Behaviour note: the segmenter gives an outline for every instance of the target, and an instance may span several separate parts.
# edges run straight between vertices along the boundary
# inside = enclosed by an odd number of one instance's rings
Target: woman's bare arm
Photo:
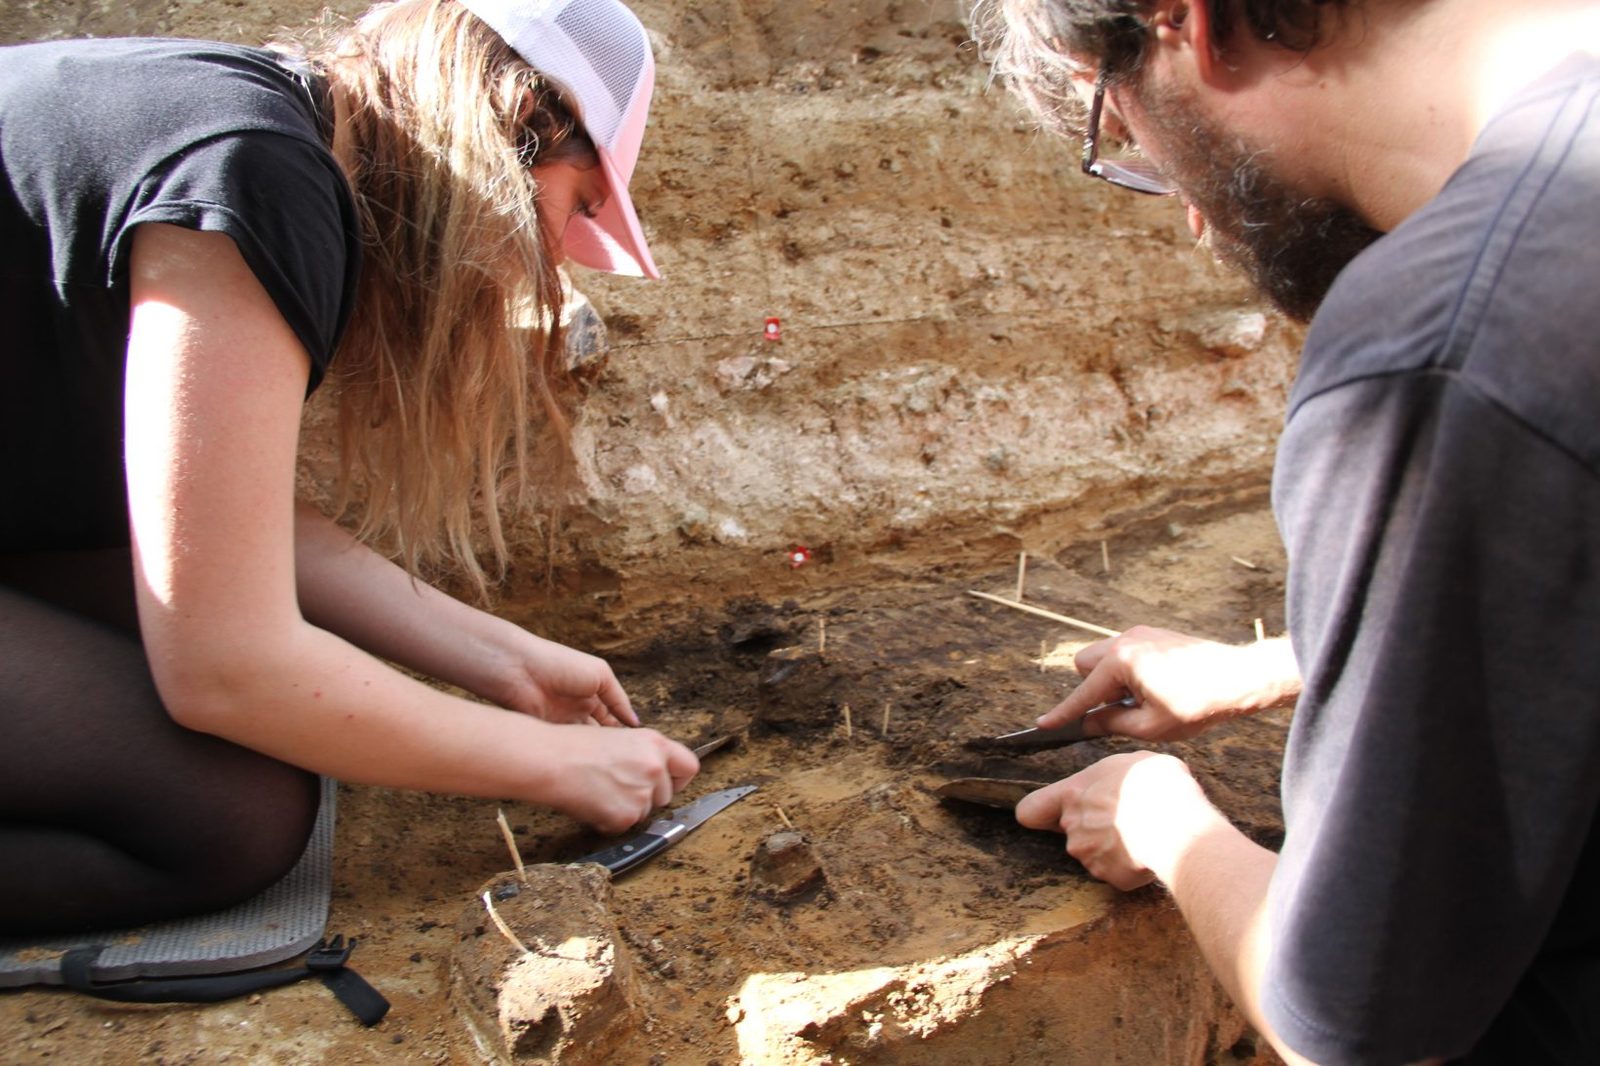
[[[294,471],[300,412],[309,366],[306,354],[227,236],[148,224],[135,231],[126,401],[128,487],[141,629],[161,696],[176,720],[312,770],[352,781],[543,802],[605,828],[622,828],[664,801],[698,769],[691,753],[651,731],[565,728],[449,695],[408,677],[302,617],[296,591]]]
[[[639,725],[639,720],[610,667],[603,660],[531,634],[519,626],[456,599],[411,576],[400,567],[366,547],[311,506],[302,503],[296,513],[296,573],[300,607],[307,620],[346,639],[369,652],[475,694],[502,707],[527,712],[552,721],[595,720],[603,725]]]

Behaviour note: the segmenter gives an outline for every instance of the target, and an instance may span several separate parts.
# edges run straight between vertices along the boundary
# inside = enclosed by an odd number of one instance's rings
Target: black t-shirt
[[[328,365],[350,312],[360,261],[359,233],[349,188],[326,143],[327,109],[319,106],[320,83],[292,71],[272,52],[210,42],[138,39],[44,43],[0,48],[0,362],[0,550],[118,546],[128,542],[123,454],[123,376],[129,312],[128,261],[133,226],[153,221],[228,234],[310,356],[313,388]]]
[[[1275,473],[1274,504],[1289,554],[1289,625],[1306,684],[1285,754],[1285,841],[1268,899],[1273,946],[1264,989],[1267,1017],[1291,1047],[1320,1063],[1403,1063],[1437,1055],[1505,1063],[1600,1062],[1600,445],[1600,59],[1579,56],[1521,95],[1492,121],[1437,198],[1357,259],[1341,276],[1310,330]]]

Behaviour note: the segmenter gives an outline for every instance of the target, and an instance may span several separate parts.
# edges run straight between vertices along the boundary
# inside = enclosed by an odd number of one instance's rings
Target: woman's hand
[[[1119,636],[1090,645],[1077,654],[1074,665],[1086,678],[1066,699],[1038,719],[1039,727],[1056,727],[1084,717],[1088,709],[1132,694],[1135,706],[1108,708],[1084,719],[1085,733],[1092,736],[1115,734],[1153,741],[1187,739],[1223,720],[1290,703],[1298,694],[1301,680],[1287,639],[1264,640],[1251,645],[1228,645],[1140,625]]]
[[[664,806],[699,770],[699,761],[690,749],[650,729],[612,730],[575,725],[550,727],[546,732],[551,769],[541,801],[605,833],[621,832],[648,817],[653,810]]]
[[[307,619],[376,655],[472,693],[500,707],[559,723],[594,721],[602,725],[640,725],[629,699],[606,661],[534,635],[514,623],[463,602],[413,578],[389,560],[361,544],[313,508],[302,504],[296,514],[296,567],[299,601]]]
[[[603,726],[638,726],[641,722],[610,666],[601,658],[528,634],[522,657],[498,702],[509,709],[533,715],[553,723],[579,723],[591,720]]]

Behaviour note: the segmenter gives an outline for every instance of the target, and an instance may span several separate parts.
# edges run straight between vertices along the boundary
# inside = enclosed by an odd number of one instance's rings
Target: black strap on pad
[[[107,1000],[138,1003],[208,1003],[228,1000],[316,976],[366,1026],[376,1025],[387,1014],[390,1004],[373,986],[345,964],[358,941],[340,936],[322,942],[307,954],[304,967],[260,970],[229,974],[173,978],[147,978],[101,983],[93,979],[93,965],[107,945],[93,945],[71,949],[62,957],[61,968],[64,984],[77,992]]]

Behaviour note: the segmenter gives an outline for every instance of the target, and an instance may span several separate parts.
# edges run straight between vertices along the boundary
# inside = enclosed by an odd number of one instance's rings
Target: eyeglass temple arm
[[[1085,136],[1082,150],[1081,163],[1082,171],[1086,174],[1094,174],[1094,166],[1097,156],[1098,134],[1106,89],[1103,74],[1097,81],[1085,130]]]

